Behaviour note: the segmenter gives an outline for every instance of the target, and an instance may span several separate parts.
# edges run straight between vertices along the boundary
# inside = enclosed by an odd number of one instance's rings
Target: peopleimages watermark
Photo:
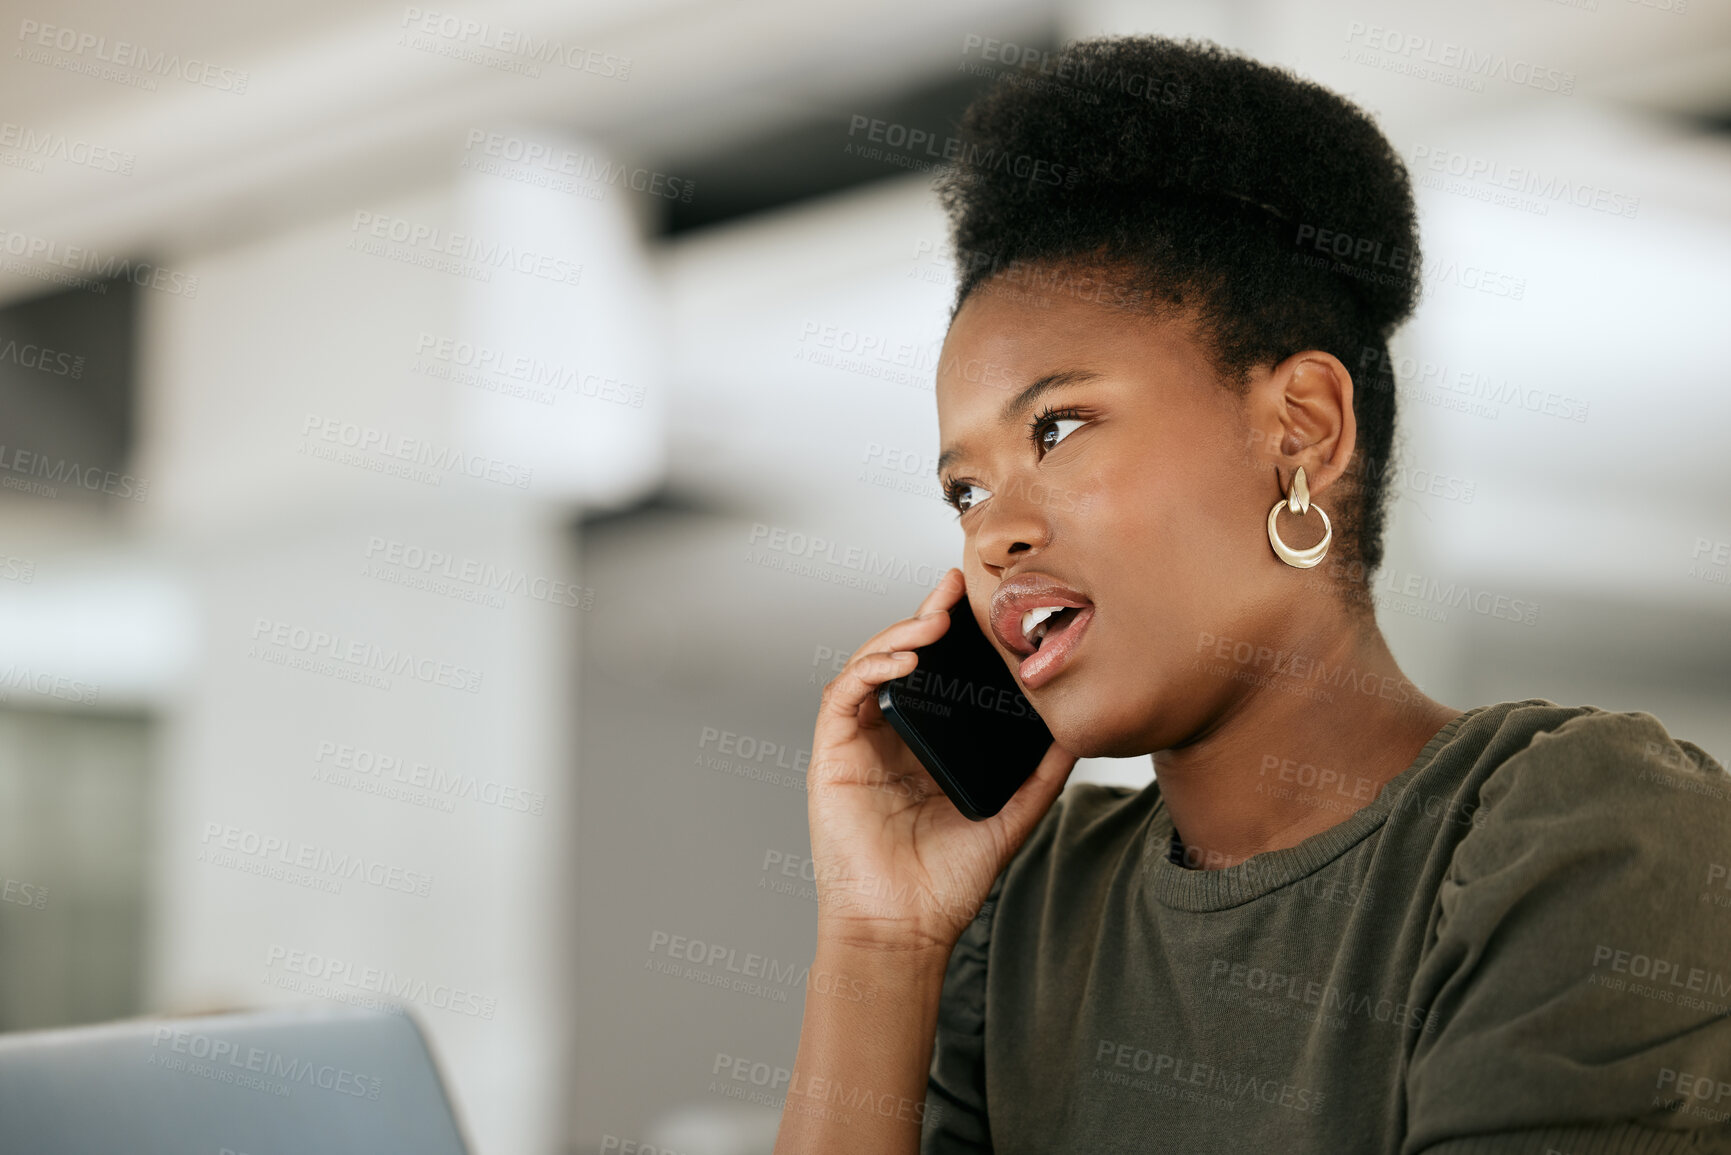
[[[45,909],[48,901],[48,889],[42,886],[0,875],[0,902],[18,905],[37,910]]]
[[[935,478],[936,456],[874,442],[866,443],[857,480],[862,483],[927,498],[942,499],[942,490]]]
[[[198,288],[198,277],[162,267],[151,262],[101,253],[94,249],[20,231],[0,229],[0,252],[7,258],[0,261],[0,268],[38,279],[102,294],[107,292],[107,280],[123,279],[137,286],[195,299]],[[56,271],[71,270],[70,274]]]
[[[1551,390],[1528,387],[1477,369],[1460,368],[1407,355],[1396,356],[1377,346],[1362,346],[1355,373],[1371,387],[1401,390],[1442,407],[1460,409],[1493,419],[1499,414],[1489,406],[1506,406],[1562,420],[1586,422],[1590,407],[1589,401]]]
[[[1539,624],[1540,607],[1537,602],[1452,579],[1444,579],[1390,566],[1378,573],[1366,594],[1378,608],[1446,623],[1449,609],[1465,608],[1484,617],[1533,627]]]
[[[602,1155],[687,1155],[687,1152],[664,1146],[658,1146],[630,1138],[624,1138],[607,1131],[602,1136],[599,1150]]]
[[[1291,254],[1291,262],[1372,283],[1404,286],[1411,278],[1416,254],[1406,246],[1372,237],[1357,236],[1332,228],[1310,224],[1300,224],[1294,242],[1298,250]],[[1418,271],[1422,297],[1427,297],[1445,285],[1495,297],[1517,301],[1524,300],[1528,280],[1524,275],[1451,258],[1423,264]]]
[[[741,955],[736,948],[662,930],[653,930],[648,954],[644,961],[644,970],[734,990],[778,1003],[790,1002],[790,988],[804,979],[797,963],[778,961],[771,956],[750,952]]]
[[[127,473],[118,472],[94,465],[86,466],[64,458],[52,457],[41,452],[0,444],[0,487],[52,498],[59,495],[58,485],[67,485],[128,500],[144,501],[149,493],[149,482]]]
[[[813,750],[703,724],[693,762],[698,767],[800,791],[806,791],[813,773],[821,776],[831,765],[827,762],[810,763]],[[916,800],[924,796],[922,787],[911,776],[895,775],[880,767],[869,768],[862,774],[852,767],[843,767],[850,771],[850,782]]]
[[[368,537],[362,575],[502,609],[501,593],[537,601],[587,611],[593,608],[595,589],[542,575],[532,576],[523,571],[376,534]]]
[[[814,969],[811,964],[800,965],[755,952],[741,953],[737,947],[658,929],[652,931],[649,950],[642,969],[749,994],[777,1003],[787,1003],[792,989],[803,988],[807,991],[868,1005],[877,1002],[877,986],[856,976]]]
[[[410,365],[412,372],[551,405],[556,402],[556,394],[561,393],[642,409],[646,393],[645,387],[524,354],[458,338],[436,335],[423,330],[416,339],[417,360]]]
[[[1697,536],[1690,557],[1690,565],[1687,576],[1722,586],[1731,586],[1731,540],[1714,540],[1704,536]]]
[[[350,227],[353,236],[344,246],[352,250],[490,283],[494,269],[504,268],[556,284],[579,286],[584,265],[559,256],[489,240],[469,233],[451,231],[441,227],[386,214],[357,209]]]
[[[1594,946],[1588,983],[1691,1009],[1708,1010],[1721,1015],[1731,1011],[1731,974],[1686,964],[1680,961],[1600,943]]]
[[[877,876],[843,878],[836,869],[819,869],[814,859],[792,852],[766,848],[755,889],[819,902],[818,882],[825,883],[824,899],[831,903],[844,902],[857,910],[867,899],[881,904],[883,909],[906,909],[909,903],[917,901],[923,909],[938,911],[972,920],[982,914],[983,904],[970,898],[955,898],[943,893],[924,892],[907,881]]]
[[[306,1085],[344,1095],[376,1101],[380,1098],[383,1080],[342,1067],[299,1059],[273,1049],[239,1044],[222,1036],[165,1024],[156,1028],[147,1065],[175,1070],[285,1095],[289,1094],[289,1084]],[[205,1070],[193,1069],[171,1057],[179,1055],[209,1062]],[[248,1075],[282,1081],[280,1089],[259,1087]]]
[[[545,812],[546,793],[435,766],[422,761],[329,739],[319,741],[316,749],[314,779],[392,797],[401,796],[406,800],[424,799],[442,804],[436,807],[450,812],[452,800],[469,800],[476,804],[539,816]]]
[[[199,861],[339,893],[344,881],[357,880],[382,889],[423,897],[429,896],[433,876],[348,851],[338,852],[330,848],[217,821],[204,822]]]
[[[494,1020],[499,999],[449,984],[435,982],[376,966],[361,965],[340,957],[273,944],[266,951],[266,984],[379,1010],[401,1013],[399,1004],[410,1002],[475,1018]]]
[[[1638,214],[1639,198],[1585,182],[1573,181],[1526,166],[1512,165],[1438,146],[1415,145],[1408,162],[1419,174],[1419,185],[1548,216],[1550,205],[1560,203],[1608,215],[1632,219]]]
[[[1034,307],[1048,307],[1056,296],[1123,309],[1133,309],[1153,303],[1149,292],[1135,287],[1125,277],[1082,266],[1070,261],[1032,260],[1003,251],[954,247],[948,243],[922,239],[915,241],[914,265],[906,275],[930,284],[952,286],[956,271],[950,267],[952,262],[976,281],[976,293],[1005,296]],[[1004,389],[1015,388],[1006,366],[988,364],[988,374],[973,371],[963,374],[969,379]],[[946,372],[956,362],[945,361]]]
[[[1705,884],[1707,888],[1699,893],[1699,901],[1704,904],[1709,904],[1724,908],[1731,908],[1731,867],[1725,863],[1713,862],[1707,865]]]
[[[929,391],[935,388],[933,375],[938,366],[942,337],[921,343],[902,340],[890,335],[864,332],[849,327],[806,320],[802,328],[799,347],[792,356],[794,360],[914,387]]]
[[[44,171],[43,161],[51,160],[74,166],[121,175],[131,175],[136,161],[135,154],[61,132],[24,125],[8,120],[0,120],[0,151],[0,163],[37,172]]]
[[[1207,976],[1217,998],[1282,1017],[1292,1015],[1303,1021],[1316,1021],[1335,1029],[1344,1029],[1352,1017],[1362,1018],[1365,1023],[1381,1022],[1429,1034],[1437,1025],[1428,1008],[1341,987],[1332,981],[1317,981],[1306,976],[1215,956],[1209,960]]]
[[[812,751],[808,748],[791,748],[786,744],[704,724],[701,728],[695,765],[805,789],[806,770]],[[713,751],[706,759],[705,751]]]
[[[967,142],[958,137],[938,134],[926,129],[856,113],[851,115],[845,154],[917,170],[941,170],[956,168],[1002,173],[1034,183],[1065,187],[1074,186],[1082,174],[1079,168],[1028,155],[1006,153],[993,145]]]
[[[856,477],[858,482],[944,501],[945,497],[941,481],[934,476],[937,472],[937,459],[929,454],[868,442],[862,459],[863,465]],[[1007,485],[991,490],[992,495],[1006,499],[1024,500],[1033,505],[1050,507],[1065,512],[1085,512],[1091,503],[1091,495],[1018,476]]]
[[[1106,69],[1097,62],[978,34],[964,36],[961,71],[980,77],[995,77],[1009,85],[1059,95],[1069,95],[1083,103],[1101,103],[1100,91],[1117,91],[1152,104],[1183,106],[1189,102],[1190,88],[1178,80],[1164,79],[1119,67]],[[979,61],[1001,65],[994,69],[971,59],[977,53]]]
[[[543,64],[623,82],[629,80],[633,60],[530,31],[433,10],[412,6],[405,8],[398,44],[421,51],[534,77],[540,77]]]
[[[300,454],[438,486],[445,475],[455,472],[471,478],[526,490],[533,476],[533,468],[372,427],[309,412],[303,419]]]
[[[1530,280],[1525,274],[1455,259],[1448,259],[1425,264],[1421,271],[1421,295],[1427,298],[1445,285],[1493,297],[1517,302],[1523,300]]]
[[[13,661],[0,670],[0,702],[10,701],[13,690],[22,690],[78,705],[92,705],[97,702],[100,692],[100,685],[63,675],[58,675],[35,669]]]
[[[821,1075],[803,1075],[786,1067],[718,1051],[712,1067],[710,1093],[756,1105],[824,1118],[847,1125],[854,1119],[851,1112],[917,1123],[926,1120],[927,1102],[887,1092],[880,1092],[861,1085],[848,1085]],[[933,1102],[933,1118],[941,1104]],[[640,1155],[654,1155],[653,1149],[646,1149]],[[621,1148],[620,1155],[630,1155]]]
[[[1037,58],[1052,55],[1039,49],[969,34],[966,38],[957,71],[980,79],[996,81],[1000,85],[1017,88],[1083,104],[1099,105],[1103,101],[1099,93],[1084,90],[1073,84],[1049,75],[1040,75],[1038,63],[1025,66],[1020,63],[1022,55],[1032,53]],[[980,59],[972,58],[978,48]]]
[[[470,693],[479,693],[484,672],[464,665],[417,656],[414,652],[342,636],[338,633],[259,616],[252,629],[248,656],[267,662],[329,675],[387,690],[392,686],[386,675],[406,675],[423,683]]]
[[[1326,253],[1355,265],[1365,265],[1403,271],[1412,267],[1415,257],[1414,251],[1408,246],[1384,242],[1374,238],[1354,236],[1339,230],[1307,223],[1298,225],[1294,243],[1300,247],[1309,247],[1320,253]]]
[[[1661,1067],[1658,1072],[1652,1106],[1682,1114],[1696,1115],[1718,1123],[1731,1118],[1731,1080],[1702,1073],[1683,1071],[1669,1067]],[[1681,1098],[1669,1099],[1662,1093],[1668,1090]],[[1689,1101],[1711,1099],[1713,1106]]]
[[[928,587],[935,584],[942,571],[931,562],[917,562],[891,554],[880,555],[875,549],[857,545],[848,545],[820,535],[812,535],[760,522],[754,524],[748,535],[748,546],[792,559],[817,561],[873,578],[884,578]]]
[[[82,355],[61,351],[32,342],[22,342],[8,338],[0,348],[0,362],[10,362],[19,366],[56,376],[61,376],[76,380],[81,378],[86,358]]]
[[[16,58],[70,72],[154,91],[159,79],[178,79],[189,84],[238,95],[245,94],[250,77],[246,71],[148,47],[72,28],[22,19],[17,38],[25,46],[13,53]]]
[[[1345,808],[1356,809],[1373,801],[1385,785],[1377,779],[1302,762],[1273,753],[1263,754],[1258,777],[1265,777],[1273,770],[1277,781],[1295,785],[1309,795],[1331,802],[1340,802]],[[1264,792],[1264,783],[1258,782],[1257,793]]]
[[[817,886],[819,872],[815,859],[792,852],[766,848],[756,889],[817,901],[819,896]],[[813,884],[809,886],[800,885],[798,880]],[[772,877],[772,869],[782,877]],[[829,875],[834,876],[834,872],[824,871]]]
[[[851,649],[819,644],[814,646],[813,658],[810,663],[811,669],[807,675],[807,684],[821,686],[828,683],[829,678],[819,679],[819,673],[840,674],[855,651]]]
[[[1563,95],[1573,95],[1577,77],[1572,73],[1501,53],[1355,20],[1347,23],[1344,59],[1389,71],[1473,91],[1483,91],[1486,79]]]
[[[1731,801],[1731,775],[1709,755],[1700,750],[1687,750],[1677,743],[1649,741],[1645,745],[1642,757],[1643,766],[1636,780],[1724,802]]]
[[[1355,452],[1337,482],[1346,492],[1356,488],[1377,488],[1386,486],[1397,496],[1423,495],[1472,505],[1477,493],[1477,481],[1426,466],[1388,457],[1379,459]],[[1271,463],[1268,457],[1255,451],[1257,446],[1278,441],[1278,436],[1253,428],[1247,432],[1244,465],[1266,475]]]
[[[959,676],[949,677],[925,666],[919,666],[902,680],[907,696],[897,699],[903,707],[938,717],[947,717],[958,707],[966,707],[978,711],[988,711],[1009,717],[1028,717],[1034,713],[1023,694],[1006,687],[977,683]]]
[[[1324,1091],[1187,1057],[1157,1051],[1128,1042],[1102,1038],[1097,1043],[1092,1080],[1229,1110],[1246,1100],[1276,1105],[1302,1113],[1320,1113],[1326,1098]]]
[[[1405,704],[1423,700],[1418,688],[1404,678],[1364,671],[1337,661],[1332,667],[1326,658],[1298,651],[1282,650],[1204,631],[1199,635],[1191,668],[1259,686],[1272,686],[1324,701],[1333,701],[1332,693],[1319,687],[1330,687]]]
[[[607,186],[643,193],[651,197],[691,203],[695,190],[694,181],[639,166],[635,167],[567,148],[560,148],[506,133],[471,127],[466,134],[465,154],[480,153],[479,157],[467,154],[461,164],[464,168],[569,192],[588,187],[604,195]],[[557,179],[567,177],[574,178],[577,183]],[[532,179],[524,174],[533,174],[541,179]]]

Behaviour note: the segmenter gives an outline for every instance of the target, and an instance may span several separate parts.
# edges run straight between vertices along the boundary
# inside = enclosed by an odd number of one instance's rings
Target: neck
[[[1376,798],[1385,784],[1408,766],[1439,729],[1460,712],[1426,697],[1403,675],[1376,626],[1318,607],[1317,625],[1287,651],[1258,651],[1255,680],[1206,731],[1183,745],[1153,755],[1160,789],[1184,848],[1184,864],[1190,868],[1221,869],[1263,852],[1288,848],[1345,820]]]

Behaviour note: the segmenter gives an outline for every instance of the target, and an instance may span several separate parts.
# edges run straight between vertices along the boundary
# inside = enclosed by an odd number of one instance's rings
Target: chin
[[[1123,758],[1147,755],[1143,719],[1126,717],[1123,709],[1097,695],[1086,693],[1086,687],[1053,685],[1048,693],[1032,703],[1060,746],[1079,757]]]

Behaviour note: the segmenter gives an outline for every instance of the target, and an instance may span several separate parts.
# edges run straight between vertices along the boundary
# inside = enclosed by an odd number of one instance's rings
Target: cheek
[[[1116,469],[1093,479],[1085,513],[1086,531],[1092,540],[1109,544],[1109,555],[1135,567],[1156,567],[1164,582],[1186,582],[1193,574],[1214,582],[1228,575],[1212,571],[1211,562],[1233,559],[1242,527],[1233,524],[1223,511],[1236,504],[1216,465],[1200,461],[1176,467]]]
[[[1156,655],[1190,655],[1203,633],[1231,632],[1225,625],[1239,620],[1245,607],[1260,600],[1267,550],[1259,495],[1248,493],[1244,476],[1204,456],[1193,455],[1180,464],[1169,459],[1160,467],[1134,466],[1105,471],[1090,480],[1088,507],[1075,523],[1088,558],[1086,570],[1111,618],[1121,625],[1124,650],[1113,644],[1113,666],[1125,661],[1143,672]]]

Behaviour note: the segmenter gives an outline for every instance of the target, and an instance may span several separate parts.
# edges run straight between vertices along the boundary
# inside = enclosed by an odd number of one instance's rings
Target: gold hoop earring
[[[1320,506],[1312,506],[1304,470],[1301,465],[1295,472],[1288,496],[1277,501],[1269,512],[1267,523],[1267,532],[1271,547],[1280,560],[1295,568],[1306,569],[1314,567],[1324,559],[1332,538],[1332,527],[1327,514]],[[1293,549],[1282,540],[1277,529],[1277,517],[1283,507],[1296,515],[1303,515],[1313,507],[1322,518],[1325,531],[1320,543],[1304,549]]]

